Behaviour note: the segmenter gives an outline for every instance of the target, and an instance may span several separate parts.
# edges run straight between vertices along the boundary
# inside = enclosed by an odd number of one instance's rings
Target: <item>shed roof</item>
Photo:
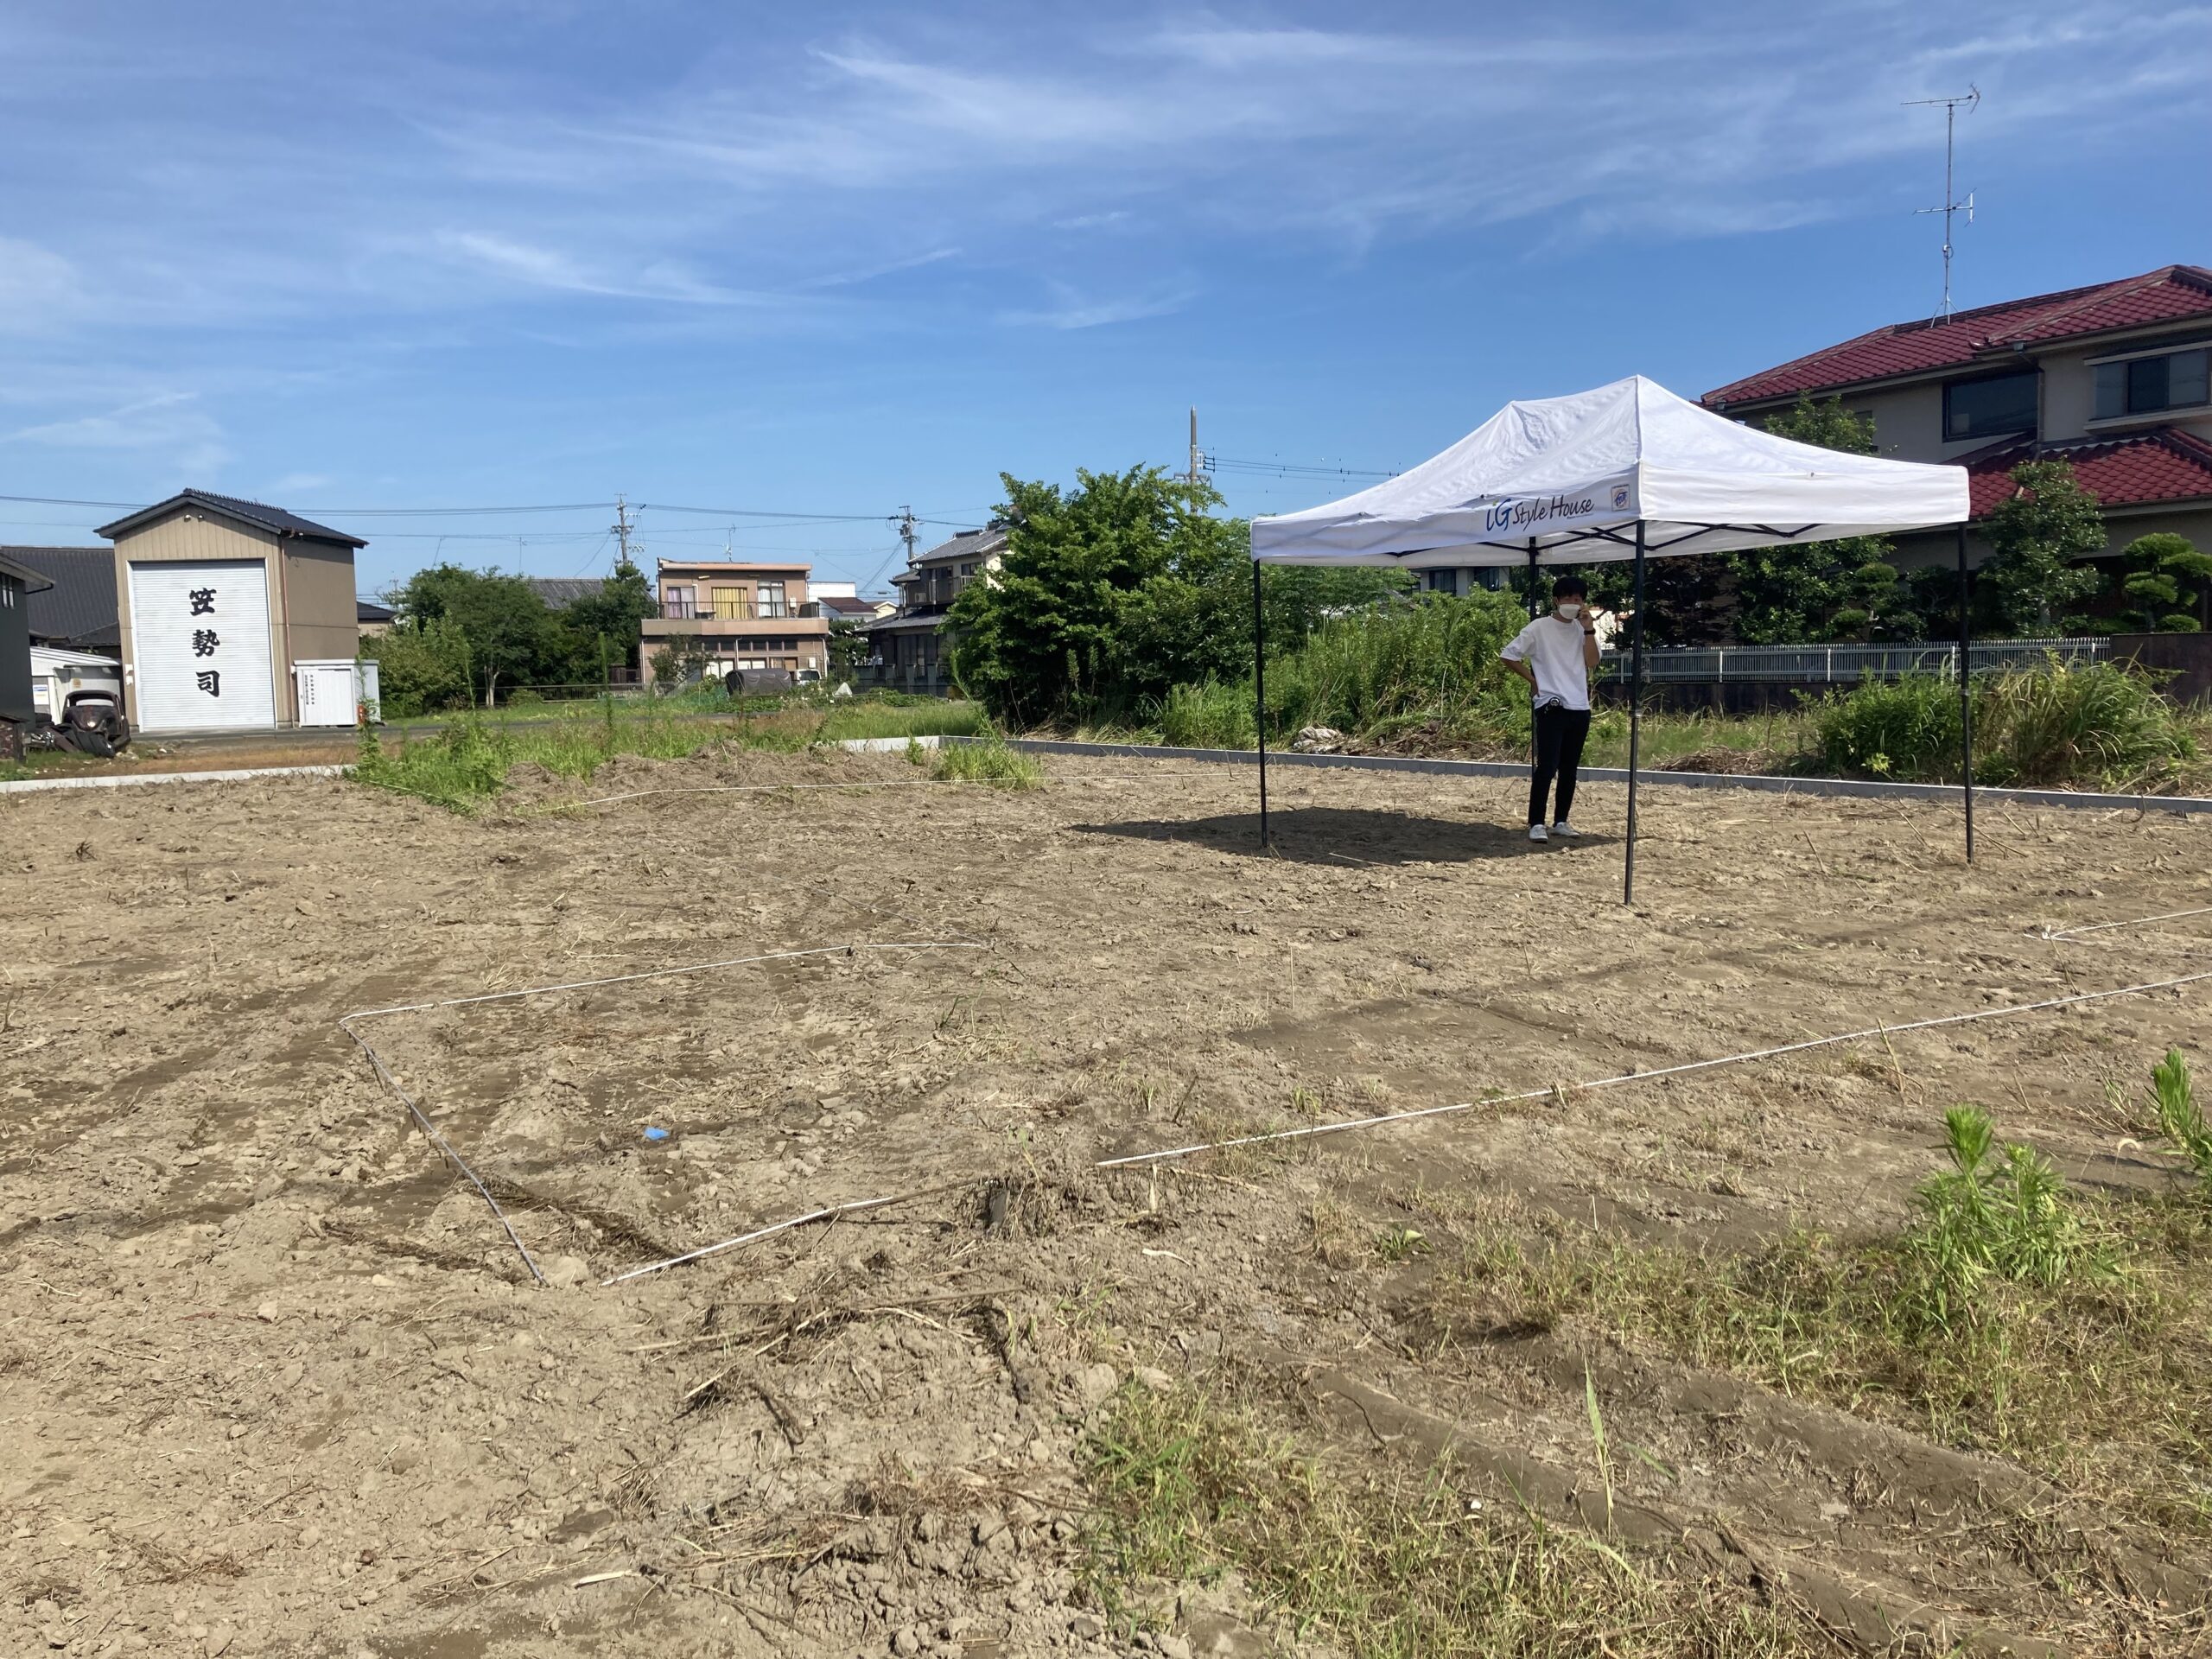
[[[365,540],[298,516],[281,507],[188,488],[170,498],[99,528],[95,532],[113,540],[181,508],[194,506],[286,537],[325,541],[356,549],[367,545]]]
[[[1851,386],[1952,368],[2000,364],[2019,350],[2061,340],[2176,323],[2212,321],[2212,269],[2177,264],[2138,276],[1956,312],[1950,317],[1890,324],[1711,391],[1700,400],[1711,408],[1831,391]]]

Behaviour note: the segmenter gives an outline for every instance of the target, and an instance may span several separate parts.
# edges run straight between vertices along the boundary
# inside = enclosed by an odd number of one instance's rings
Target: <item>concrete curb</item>
[[[37,779],[0,783],[0,793],[26,793],[50,791],[175,784],[210,783],[279,777],[327,777],[339,775],[350,769],[339,764],[137,774],[105,774],[77,778]]]
[[[1958,785],[1796,777],[1726,774],[1639,770],[1638,785],[1735,790],[1830,797],[1957,801],[1961,792]],[[1269,752],[1269,767],[1318,767],[1471,777],[1527,779],[1525,763]],[[2212,798],[2136,795],[1976,786],[1977,802],[2081,809],[2155,810],[2185,814],[2212,814]],[[1014,739],[1007,746],[1027,752],[1106,758],[1135,758],[1257,766],[1255,752],[1049,740]],[[1585,768],[1579,774],[1584,781],[1626,784],[1624,768]]]

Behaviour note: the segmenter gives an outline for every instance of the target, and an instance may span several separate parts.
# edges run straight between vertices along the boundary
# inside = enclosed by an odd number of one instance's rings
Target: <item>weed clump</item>
[[[1033,757],[1015,750],[996,739],[944,746],[937,750],[931,776],[941,781],[979,783],[1010,790],[1023,791],[1041,787],[1044,782],[1043,766]]]
[[[1924,1220],[1901,1239],[1898,1253],[1910,1292],[1898,1310],[1906,1318],[1943,1331],[1977,1313],[1976,1293],[1990,1276],[2054,1290],[2077,1278],[2111,1278],[2120,1271],[2110,1248],[2090,1236],[2057,1174],[2034,1149],[2015,1142],[1997,1147],[1990,1116],[1974,1107],[1959,1104],[1946,1112],[1946,1147],[1954,1166],[1924,1181],[1916,1196]]]
[[[1784,1611],[1753,1605],[1735,1590],[1673,1575],[1578,1529],[1551,1526],[1507,1504],[1487,1508],[1455,1489],[1446,1469],[1389,1463],[1379,1474],[1341,1470],[1249,1409],[1192,1388],[1155,1392],[1134,1384],[1117,1395],[1078,1452],[1095,1502],[1083,1579],[1090,1593],[1117,1614],[1127,1585],[1148,1574],[1175,1582],[1236,1568],[1262,1602],[1307,1639],[1325,1636],[1359,1659],[1400,1659],[1400,1656],[1500,1656],[1518,1659],[1610,1653],[1624,1659],[1669,1659],[1693,1655],[1742,1659],[1804,1650]]]
[[[2191,1165],[2201,1180],[2212,1185],[2212,1134],[2194,1096],[2192,1078],[2184,1056],[2177,1048],[2171,1049],[2152,1072],[2152,1103],[2162,1134]]]
[[[1639,1247],[1619,1236],[1566,1224],[1541,1245],[1491,1227],[1459,1242],[1431,1288],[1430,1323],[1445,1340],[1478,1341],[1504,1331],[1577,1327],[1970,1447],[2005,1456],[2152,1524],[2212,1535],[2212,1210],[2202,1185],[2173,1198],[2077,1196],[2032,1149],[1999,1144],[1986,1114],[1962,1106],[1945,1117],[1947,1164],[1918,1188],[1913,1222],[1890,1237],[1849,1243],[1802,1228],[1745,1255]],[[2154,1072],[2152,1102],[2170,1139],[2193,1163],[2212,1146],[2177,1054]]]

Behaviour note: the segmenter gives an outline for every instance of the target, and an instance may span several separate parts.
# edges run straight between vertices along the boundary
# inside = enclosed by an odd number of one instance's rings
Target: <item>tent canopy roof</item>
[[[1560,397],[1512,403],[1457,444],[1413,470],[1334,503],[1252,521],[1252,556],[1257,562],[1440,568],[1525,563],[1533,546],[1541,564],[1573,564],[1629,558],[1634,552],[1634,525],[1644,523],[1648,555],[1669,556],[1891,533],[1964,522],[1969,515],[1965,469],[1846,454],[1796,442],[1718,416],[1637,375],[1590,391]]]

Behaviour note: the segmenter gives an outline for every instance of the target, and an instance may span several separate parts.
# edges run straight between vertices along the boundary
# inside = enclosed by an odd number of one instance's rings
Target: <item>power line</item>
[[[884,516],[880,513],[836,514],[736,509],[723,507],[683,505],[663,503],[640,503],[636,511],[641,513],[647,511],[684,513],[725,518],[777,518],[804,522],[833,522],[879,523]]]
[[[1205,471],[1294,478],[1385,480],[1399,475],[1395,472],[1311,464],[1230,459],[1205,454],[1201,463]]]

